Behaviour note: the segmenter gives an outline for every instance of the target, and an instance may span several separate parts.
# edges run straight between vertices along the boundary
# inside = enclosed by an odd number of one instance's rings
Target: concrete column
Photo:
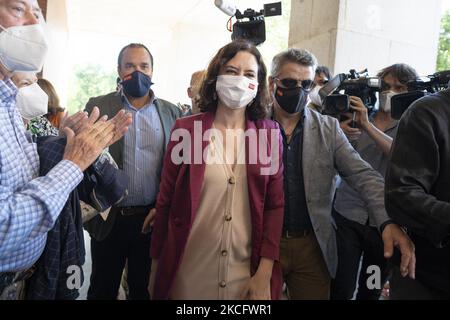
[[[441,7],[441,0],[424,1],[419,0],[292,0],[292,9],[289,40],[289,46],[309,49],[316,55],[320,63],[328,66],[335,72],[346,72],[350,69],[361,70],[368,67],[370,73],[374,74],[382,68],[391,64],[401,62],[407,63],[416,68],[419,73],[425,75],[433,73],[435,69],[440,23]]]
[[[313,52],[321,64],[334,68],[336,53],[336,45],[337,31],[339,19],[339,0],[292,0],[291,9],[291,14],[289,38],[289,47],[305,48]]]

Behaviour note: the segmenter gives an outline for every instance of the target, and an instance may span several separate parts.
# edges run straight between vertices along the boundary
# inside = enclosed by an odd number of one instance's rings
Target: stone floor
[[[92,263],[91,258],[90,241],[90,237],[88,233],[84,230],[84,238],[86,254],[86,258],[85,263],[83,266],[84,278],[85,276],[84,282],[80,290],[79,291],[80,294],[78,300],[86,300],[87,296],[88,289],[90,284],[90,277],[92,268],[91,267]],[[118,300],[125,300],[125,292],[122,287],[120,287],[118,295]]]

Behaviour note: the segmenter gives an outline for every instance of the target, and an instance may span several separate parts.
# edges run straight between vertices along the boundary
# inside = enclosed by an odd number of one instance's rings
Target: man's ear
[[[194,93],[193,95],[192,88],[190,87],[188,87],[187,92],[188,97],[191,99],[195,98],[194,97]]]

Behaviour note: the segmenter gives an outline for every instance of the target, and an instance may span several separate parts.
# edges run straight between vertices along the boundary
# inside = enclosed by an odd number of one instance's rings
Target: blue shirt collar
[[[136,108],[132,106],[125,94],[124,94],[122,90],[119,93],[119,94],[124,105],[127,109],[137,110]],[[149,93],[150,97],[150,100],[143,108],[139,109],[142,110],[154,104],[154,103],[157,99],[152,89]]]

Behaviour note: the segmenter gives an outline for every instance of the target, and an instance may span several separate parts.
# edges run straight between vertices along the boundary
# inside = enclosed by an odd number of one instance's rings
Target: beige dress
[[[191,299],[196,300],[214,300],[223,299],[228,300],[239,299],[242,291],[250,278],[251,238],[251,217],[248,193],[246,166],[242,164],[236,164],[233,173],[231,165],[225,164],[210,164],[207,161],[199,205],[185,249],[181,264],[176,276],[171,292],[170,299],[177,300]],[[214,141],[210,145],[211,151],[208,155],[208,161],[217,152],[218,156],[223,158],[223,145]]]

